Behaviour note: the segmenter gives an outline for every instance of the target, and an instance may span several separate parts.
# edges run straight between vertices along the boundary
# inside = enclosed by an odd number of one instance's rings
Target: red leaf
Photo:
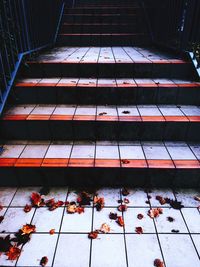
[[[142,214],[138,214],[137,217],[140,221],[141,220],[144,218],[144,215]]]
[[[34,232],[35,232],[36,228],[36,226],[31,224],[25,224],[27,225],[23,225],[23,227],[21,229],[22,233],[25,234],[30,234]]]
[[[136,233],[139,234],[143,234],[143,228],[141,227],[136,227],[135,230]]]
[[[3,208],[3,207],[0,203],[0,212]]]
[[[8,252],[6,252],[6,256],[8,256],[8,260],[14,261],[15,260],[20,256],[21,251],[18,247],[14,246],[12,246],[10,247]]]
[[[105,203],[104,198],[102,197],[95,196],[94,199],[94,203],[97,211],[101,211],[104,207]]]
[[[164,267],[164,263],[159,259],[155,259],[154,262],[154,266],[157,267]]]
[[[28,213],[29,212],[31,211],[32,207],[31,205],[26,204],[26,206],[24,208],[24,212]]]
[[[88,234],[88,238],[91,239],[96,239],[98,237],[98,233],[100,233],[96,230],[94,231],[93,231]]]
[[[49,232],[50,236],[51,235],[55,234],[55,229],[51,229]]]
[[[44,258],[43,256],[40,262],[41,267],[42,266],[46,266],[47,262],[48,264],[48,259],[45,255]]]
[[[35,192],[33,192],[31,196],[31,199],[32,205],[37,207],[44,206],[45,202],[44,204],[44,201],[39,193]]]
[[[152,208],[154,209],[150,209],[148,212],[148,216],[151,218],[155,218],[159,217],[159,215],[163,213],[163,210],[160,208]]]
[[[79,214],[84,213],[85,210],[84,207],[77,207],[76,212]]]
[[[130,161],[126,159],[122,159],[121,162],[124,164],[129,164],[130,162]]]
[[[123,212],[127,210],[127,206],[125,204],[121,204],[123,205],[118,206],[118,209],[121,213],[123,210]]]
[[[124,226],[124,221],[122,216],[118,216],[116,221],[121,227]]]
[[[125,198],[124,197],[124,202],[125,204],[129,204],[130,203],[129,199]]]
[[[164,199],[162,196],[156,196],[156,200],[158,200],[161,205],[167,204],[166,203],[165,197]]]

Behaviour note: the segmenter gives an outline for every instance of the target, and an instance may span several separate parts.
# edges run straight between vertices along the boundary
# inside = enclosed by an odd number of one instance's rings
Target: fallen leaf
[[[123,204],[119,206],[118,205],[118,210],[121,212],[123,212],[127,210],[127,205]]]
[[[184,206],[184,204],[183,206],[181,201],[179,201],[167,198],[165,198],[166,202],[167,203],[174,209],[181,210]]]
[[[100,231],[103,233],[109,233],[110,231],[110,226],[108,224],[104,223],[101,225]]]
[[[55,229],[51,229],[49,232],[50,236],[51,235],[55,234]]]
[[[129,164],[130,162],[130,161],[126,159],[123,159],[121,160],[122,164]]]
[[[123,200],[125,204],[129,204],[130,203],[129,199],[125,198],[123,199],[125,200]]]
[[[151,218],[155,218],[159,217],[159,215],[163,213],[163,210],[160,208],[152,208],[154,209],[150,209],[148,212],[148,216]]]
[[[76,213],[77,208],[76,204],[69,204],[67,207],[67,213],[71,214]]]
[[[179,233],[181,231],[173,229],[170,231],[173,233]]]
[[[125,188],[123,188],[121,193],[122,193],[123,196],[125,196],[129,195],[129,191]]]
[[[8,235],[4,238],[5,237],[0,237],[0,253],[3,252],[7,252],[12,245],[11,242],[12,240],[10,239],[10,235]]]
[[[166,203],[165,197],[164,199],[162,196],[156,196],[156,200],[158,200],[161,205],[167,204]]]
[[[101,116],[106,115],[108,113],[104,112],[102,112],[97,115]]]
[[[84,213],[85,210],[84,207],[77,207],[76,212],[79,214]]]
[[[167,217],[167,221],[172,222],[176,220],[173,218],[174,217],[169,216]]]
[[[0,222],[1,224],[4,219],[4,216],[0,216]]]
[[[40,265],[42,266],[46,266],[48,262],[48,258],[46,256],[42,257],[42,259],[40,261]]]
[[[25,234],[30,234],[34,232],[35,232],[36,228],[36,226],[31,224],[25,224],[27,225],[23,225],[23,227],[21,229],[22,233]]]
[[[45,205],[44,201],[39,193],[35,192],[33,192],[31,196],[31,199],[32,205],[37,207],[44,206]]]
[[[118,216],[117,213],[114,213],[110,212],[109,217],[111,220],[117,220]]]
[[[130,111],[126,111],[126,110],[121,113],[125,114],[130,114]]]
[[[20,256],[21,250],[16,246],[11,246],[7,252],[6,251],[6,256],[8,256],[8,260],[14,261],[15,260]]]
[[[123,82],[123,84],[131,84],[128,82]]]
[[[116,222],[120,225],[118,226],[122,226],[120,227],[124,226],[124,221],[122,216],[118,216]]]
[[[142,214],[138,214],[137,217],[140,221],[141,220],[144,218],[144,215]]]
[[[77,199],[77,203],[78,202],[80,206],[85,205],[91,205],[91,200],[92,202],[91,196],[86,192],[84,191],[80,193]]]
[[[102,197],[95,196],[94,199],[94,203],[97,211],[101,211],[104,207],[105,203],[104,198]]]
[[[22,244],[24,245],[25,244],[30,241],[30,234],[24,234],[21,229],[16,233],[15,232],[15,236],[16,237],[12,238],[12,241],[16,242],[18,246]]]
[[[32,207],[31,205],[26,204],[24,208],[24,212],[26,212],[27,213],[31,211]]]
[[[154,266],[157,267],[164,267],[164,263],[159,259],[155,259],[154,262]]]
[[[3,208],[3,207],[0,203],[0,212]]]
[[[96,230],[94,231],[93,231],[88,234],[88,238],[91,239],[96,239],[98,237],[98,233],[100,233]]]
[[[143,228],[141,227],[136,227],[135,230],[136,233],[139,234],[143,234]]]

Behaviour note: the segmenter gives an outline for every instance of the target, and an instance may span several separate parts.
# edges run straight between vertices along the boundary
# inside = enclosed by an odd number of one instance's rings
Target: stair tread
[[[44,141],[19,140],[17,141],[5,141],[3,145],[3,151],[0,156],[0,166],[30,167],[37,166],[46,167],[50,166],[63,167],[117,167],[140,168],[167,168],[171,169],[175,168],[186,169],[200,168],[200,143],[172,142],[135,142],[99,141],[95,142],[87,141],[63,141],[51,142],[50,140]]]
[[[36,105],[16,105],[12,106],[5,112],[3,116],[3,120],[66,120],[83,121],[81,120],[92,121],[96,120],[99,121],[109,121],[150,122],[185,122],[200,122],[200,106],[191,106],[187,105],[183,106],[169,105],[135,105],[117,106],[89,105],[50,105],[38,104]]]

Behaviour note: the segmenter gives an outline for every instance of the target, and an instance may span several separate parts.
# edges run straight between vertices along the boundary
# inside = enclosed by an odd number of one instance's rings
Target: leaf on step
[[[30,234],[36,231],[36,226],[31,224],[25,224],[27,225],[23,225],[23,227],[21,229],[22,233],[25,234]]]
[[[123,159],[121,160],[122,164],[129,164],[130,162],[130,161],[126,159]]]
[[[159,259],[155,259],[154,262],[154,266],[157,267],[164,267],[164,263]]]
[[[39,193],[35,192],[34,191],[31,195],[31,199],[32,205],[36,207],[40,207],[45,205],[44,200]]]
[[[169,216],[167,217],[167,221],[172,222],[176,221],[175,220],[173,217]]]
[[[50,235],[54,235],[55,233],[55,229],[51,229],[49,232]]]
[[[31,211],[32,207],[31,205],[26,204],[24,208],[24,212],[27,213]]]
[[[93,231],[88,234],[88,238],[91,239],[96,239],[98,236],[99,232],[96,230],[94,231]]]
[[[130,203],[129,199],[126,198],[125,197],[123,201],[125,204],[129,204]]]
[[[94,199],[94,206],[95,206],[97,211],[101,211],[104,207],[105,203],[104,198],[102,197],[95,196]]]
[[[122,193],[123,196],[125,196],[129,195],[129,191],[125,188],[123,188],[121,193]]]
[[[54,199],[54,198],[47,200],[45,203],[47,207],[48,207],[50,211],[52,211],[58,208],[59,207],[63,206],[64,202],[62,201],[57,201],[57,203]]]
[[[102,112],[97,115],[101,116],[106,115],[108,113],[104,112]]]
[[[118,216],[117,213],[114,213],[110,212],[109,217],[111,220],[117,220]]]
[[[48,262],[48,258],[46,256],[42,257],[42,259],[40,261],[40,265],[42,266],[46,266]]]
[[[7,252],[6,253],[7,258],[8,256],[8,260],[14,261],[15,260],[20,256],[21,250],[16,246],[11,246]]]
[[[0,216],[0,222],[1,224],[4,219],[4,216]]]
[[[160,208],[153,208],[148,211],[148,216],[151,218],[155,218],[159,217],[159,215],[163,213],[163,210]]]
[[[156,197],[156,201],[157,199],[161,205],[162,205],[166,204],[166,202],[165,198],[164,198],[161,196],[157,195]]]
[[[108,224],[104,223],[101,225],[100,232],[105,233],[109,233],[110,231],[110,226]]]
[[[123,84],[130,84],[130,82],[123,82]],[[130,112],[129,111],[129,113],[130,113]]]
[[[118,216],[116,222],[120,225],[118,226],[122,226],[120,227],[124,226],[124,221],[122,216]]]
[[[184,207],[184,204],[183,206],[181,201],[179,201],[167,198],[165,198],[167,204],[168,203],[173,209],[180,210]]]
[[[123,204],[119,206],[118,205],[118,210],[121,212],[123,212],[127,210],[127,205]]]
[[[76,213],[77,208],[76,204],[69,204],[67,207],[67,213],[70,214]]]
[[[126,111],[121,112],[124,114],[130,114],[130,111],[124,110]]]
[[[142,214],[138,214],[137,217],[140,221],[141,220],[144,218],[144,215]]]
[[[143,234],[143,228],[141,227],[136,227],[135,230],[136,233],[139,234]]]
[[[7,252],[12,245],[11,242],[12,240],[10,239],[10,235],[8,235],[4,238],[5,237],[0,237],[0,253],[3,252]]]
[[[79,195],[77,199],[77,203],[78,202],[80,206],[85,205],[91,205],[92,198],[91,197],[87,192],[83,191],[84,192],[79,193]]]

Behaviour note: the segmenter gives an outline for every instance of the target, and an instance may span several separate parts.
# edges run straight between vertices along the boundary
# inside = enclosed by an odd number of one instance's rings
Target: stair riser
[[[52,167],[48,168],[30,167],[23,167],[19,168],[9,167],[7,168],[0,168],[0,174],[1,178],[0,182],[0,186],[42,186],[40,185],[49,186],[60,186],[65,185],[82,187],[83,186],[121,186],[150,187],[173,187],[190,188],[199,187],[200,175],[200,169],[162,169],[140,168],[74,168],[58,168]]]
[[[194,77],[193,69],[191,64],[173,64],[165,63],[167,64],[151,63],[109,63],[111,64],[105,63],[84,63],[79,64],[73,63],[30,63],[28,69],[26,66],[22,71],[22,76],[27,77],[31,77],[35,78],[42,77],[83,77],[88,78],[92,77],[113,78],[128,78],[132,77],[137,78],[181,78],[185,79],[189,78]]]
[[[128,141],[133,140],[144,141],[142,140],[151,141],[161,140],[174,141],[200,141],[200,137],[199,133],[200,129],[200,122],[172,122],[146,121],[142,122],[134,121],[130,122],[118,121],[78,121],[41,120],[37,121],[33,120],[29,121],[22,120],[22,121],[10,121],[1,121],[0,125],[2,138],[11,139],[19,139],[24,140],[28,139],[37,140],[119,140]]]
[[[85,25],[81,24],[79,25],[63,25],[61,29],[61,33],[140,33],[141,31],[142,25],[131,24],[123,25],[124,24],[118,25],[95,25],[89,24],[91,25]]]
[[[97,8],[93,8],[87,7],[89,8],[76,8],[66,9],[64,15],[75,14],[77,14],[81,16],[83,14],[95,14],[93,15],[100,14],[126,14],[142,14],[140,13],[144,11],[140,8],[135,7],[137,8],[115,7],[107,7]]]
[[[48,87],[38,87],[18,87],[14,89],[14,102],[20,104],[71,104],[100,105],[126,105],[147,104],[192,105],[200,105],[200,88],[196,87],[181,88],[173,87],[165,88],[167,87],[97,87],[58,87],[54,86]]]
[[[122,15],[118,16],[108,15],[81,15],[83,16],[77,15],[72,15],[68,14],[70,15],[64,15],[63,17],[63,21],[61,22],[80,23],[119,23],[128,23],[135,22],[140,19],[135,15]]]

